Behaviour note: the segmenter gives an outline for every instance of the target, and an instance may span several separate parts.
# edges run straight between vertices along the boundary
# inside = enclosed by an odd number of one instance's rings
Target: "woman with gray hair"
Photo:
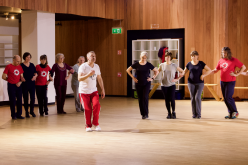
[[[148,53],[144,51],[141,53],[139,62],[137,62],[132,65],[126,70],[130,77],[134,80],[136,89],[138,96],[140,110],[141,116],[142,114],[142,119],[144,119],[148,118],[148,112],[149,114],[148,105],[149,94],[151,83],[158,74],[158,70],[150,63],[147,60]],[[136,69],[136,73],[137,77],[134,77],[131,72],[134,69]],[[152,77],[150,77],[150,70],[153,70],[154,74],[154,76]]]
[[[67,80],[69,78],[70,74],[73,74],[74,72],[74,71],[70,66],[65,63],[64,62],[64,54],[60,53],[59,52],[56,56],[56,62],[53,66],[51,71],[51,75],[52,77],[54,72],[55,73],[54,84],[55,89],[56,93],[57,109],[57,113],[60,114],[66,114],[66,113],[63,108],[64,108],[65,98],[66,96]],[[66,70],[69,70],[68,77]]]
[[[75,103],[76,110],[77,112],[84,111],[84,109],[81,104],[80,101],[78,88],[79,88],[78,74],[78,70],[81,64],[83,64],[85,62],[85,58],[84,56],[80,56],[78,59],[77,64],[76,64],[72,67],[74,70],[74,74],[72,76],[71,83],[71,87],[74,93]]]

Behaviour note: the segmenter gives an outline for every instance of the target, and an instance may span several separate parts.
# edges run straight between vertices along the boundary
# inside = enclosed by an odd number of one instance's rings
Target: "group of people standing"
[[[192,51],[190,55],[191,55],[191,61],[187,63],[187,64],[184,70],[175,64],[171,62],[172,56],[172,52],[165,52],[165,62],[160,64],[157,70],[152,64],[147,61],[147,52],[143,51],[140,56],[140,61],[135,63],[128,68],[127,72],[134,81],[138,97],[141,116],[143,120],[144,119],[148,118],[148,102],[149,90],[151,85],[151,81],[155,79],[160,72],[162,72],[161,87],[165,99],[165,103],[168,113],[167,119],[176,119],[175,104],[175,88],[176,90],[175,82],[179,81],[189,70],[188,87],[190,94],[192,110],[192,118],[201,119],[201,94],[203,90],[204,86],[204,78],[209,75],[216,73],[220,70],[221,72],[221,88],[225,103],[228,109],[228,115],[224,117],[227,119],[233,119],[237,118],[239,114],[236,107],[234,99],[232,97],[234,93],[234,90],[236,79],[240,74],[248,76],[248,72],[243,72],[246,68],[244,64],[240,62],[237,58],[232,57],[231,51],[229,47],[223,47],[221,54],[221,58],[218,63],[216,68],[212,70],[202,61],[199,60],[199,55],[197,51]],[[133,76],[131,72],[134,68],[136,72],[136,77]],[[151,69],[154,73],[153,77],[150,77],[150,71]],[[179,76],[175,78],[176,72],[180,72]],[[236,66],[241,69],[239,71],[235,71]],[[203,70],[206,72],[203,75]]]
[[[94,126],[96,131],[100,131],[101,129],[98,122],[99,118],[100,110],[99,95],[97,89],[97,80],[102,90],[101,95],[103,99],[105,96],[105,91],[99,66],[95,64],[96,58],[96,53],[92,51],[87,54],[88,62],[85,62],[85,58],[81,55],[78,59],[78,63],[71,67],[64,62],[64,56],[61,52],[56,55],[56,62],[51,69],[48,63],[47,56],[45,55],[40,56],[40,64],[36,65],[30,62],[32,55],[28,52],[23,54],[24,63],[21,63],[21,59],[19,55],[15,55],[13,58],[13,63],[6,66],[1,79],[8,81],[7,87],[9,97],[11,114],[12,119],[25,119],[22,115],[22,95],[24,100],[24,106],[26,113],[26,118],[34,117],[37,115],[34,112],[35,92],[37,96],[40,116],[48,115],[47,98],[47,91],[49,83],[52,81],[55,73],[54,86],[56,92],[57,112],[59,114],[67,114],[64,110],[64,106],[66,94],[67,81],[71,74],[73,74],[71,82],[71,86],[74,93],[76,112],[85,111],[85,123],[86,131],[88,132],[92,131],[91,127]],[[90,120],[93,112],[93,121]],[[17,106],[17,112],[15,112],[15,106]],[[29,100],[30,96],[30,104],[28,104]]]

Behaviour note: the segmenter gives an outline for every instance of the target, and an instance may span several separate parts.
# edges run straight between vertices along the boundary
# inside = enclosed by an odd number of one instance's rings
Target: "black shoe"
[[[19,119],[25,119],[25,117],[19,116],[15,118]]]
[[[63,110],[62,114],[66,114],[65,110],[64,112]]]
[[[36,117],[35,113],[33,112],[29,113],[33,116],[31,117]]]
[[[30,117],[29,113],[26,113],[26,118],[30,118]]]
[[[18,118],[16,117],[12,117],[13,120],[16,120]]]
[[[172,119],[176,119],[176,113],[174,112],[172,112]]]
[[[48,111],[45,111],[45,115],[48,115]]]
[[[142,119],[146,119],[146,116],[142,116]]]
[[[201,116],[198,116],[197,119],[201,119]]]
[[[168,114],[167,119],[171,119],[171,114]]]
[[[44,113],[40,113],[40,116],[44,116]]]

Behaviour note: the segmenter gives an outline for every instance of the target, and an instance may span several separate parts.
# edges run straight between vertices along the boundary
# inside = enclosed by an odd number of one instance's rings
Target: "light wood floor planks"
[[[176,101],[176,110],[178,119],[166,119],[167,114],[165,109],[164,100],[149,100],[150,114],[148,120],[142,120],[139,114],[138,103],[137,99],[117,97],[108,97],[101,101],[100,125],[103,131],[99,132],[85,132],[84,125],[84,115],[75,111],[73,98],[66,99],[65,110],[69,113],[65,115],[56,115],[55,109],[55,105],[49,106],[49,116],[39,117],[37,106],[35,110],[37,117],[28,119],[12,121],[10,117],[10,111],[8,106],[0,107],[0,165],[75,165],[79,164],[92,165],[180,165],[208,165],[212,164],[225,165],[248,165],[248,110],[247,112],[248,102],[236,102],[240,115],[239,119],[234,120],[223,119],[227,113],[224,102],[210,101],[203,101],[202,106],[202,119],[191,119],[191,109],[189,100]]]

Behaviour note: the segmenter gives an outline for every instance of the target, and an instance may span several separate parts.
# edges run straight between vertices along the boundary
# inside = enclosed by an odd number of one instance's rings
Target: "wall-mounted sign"
[[[122,53],[121,50],[118,50],[117,53],[119,55],[123,54]]]
[[[151,24],[151,29],[159,29],[159,24]]]
[[[112,34],[121,34],[122,28],[112,28]]]
[[[121,77],[122,73],[120,72],[118,72],[118,77]]]

